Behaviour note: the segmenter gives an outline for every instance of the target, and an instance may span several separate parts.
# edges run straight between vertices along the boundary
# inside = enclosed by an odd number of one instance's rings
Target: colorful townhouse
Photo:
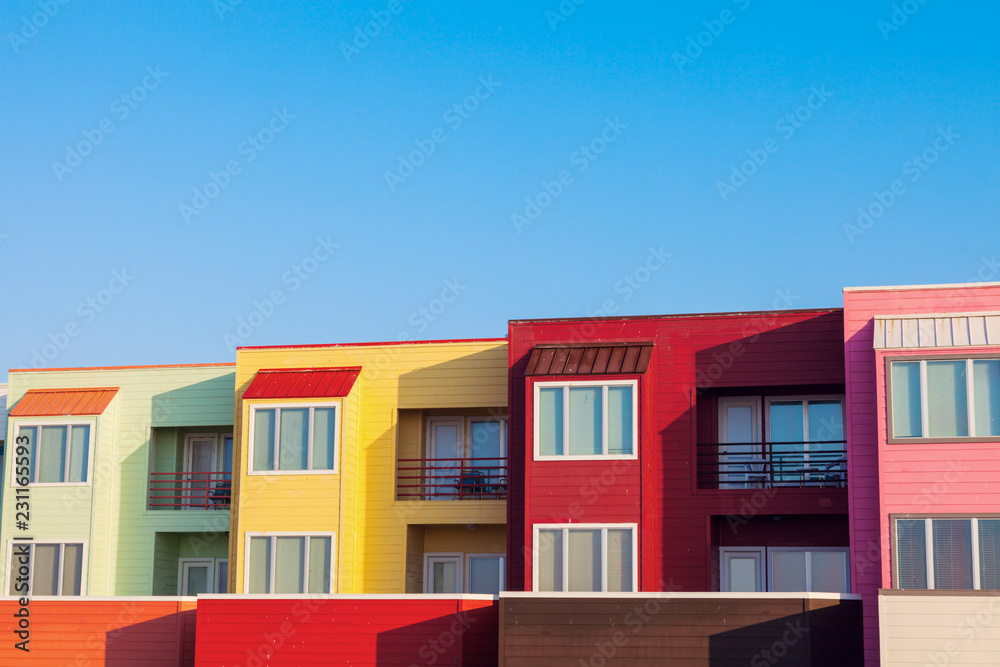
[[[334,593],[495,593],[505,588],[507,498],[507,345],[504,339],[238,348],[236,361],[234,512],[230,545],[230,592],[253,594]]]
[[[1000,283],[906,287],[850,288],[844,290],[850,496],[851,567],[855,590],[863,595],[866,663],[934,665],[993,664],[1000,662],[1000,407]]]
[[[848,472],[844,426],[845,390],[842,313],[838,309],[509,322],[511,473],[508,524],[511,591],[614,593],[668,591],[750,593],[783,592],[850,594],[848,496],[852,478]]]
[[[30,559],[29,592],[35,596],[108,596],[189,595],[226,590],[233,432],[234,364],[30,370],[11,370],[9,378],[7,441],[2,501],[3,546],[1,550],[6,594],[24,593],[15,576],[20,561]]]

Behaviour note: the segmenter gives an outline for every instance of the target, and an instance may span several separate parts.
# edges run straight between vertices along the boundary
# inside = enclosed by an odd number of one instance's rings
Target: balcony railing
[[[782,488],[834,488],[847,486],[846,441],[815,441],[811,442],[723,443],[698,444],[697,488],[722,489]]]
[[[424,459],[399,459],[397,470],[397,498],[412,500],[454,500],[505,499],[507,492],[507,458],[446,458]]]
[[[149,507],[153,509],[229,509],[231,498],[231,472],[176,472],[150,473]]]

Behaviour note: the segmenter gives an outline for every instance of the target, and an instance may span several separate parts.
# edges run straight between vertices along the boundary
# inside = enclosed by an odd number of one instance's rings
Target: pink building
[[[945,665],[1000,663],[1000,283],[844,289],[844,306],[850,535],[853,590],[863,596],[866,665],[886,664]]]

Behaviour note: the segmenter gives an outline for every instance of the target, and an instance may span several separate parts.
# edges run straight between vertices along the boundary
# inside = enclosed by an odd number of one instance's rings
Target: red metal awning
[[[653,347],[652,343],[610,343],[576,346],[546,345],[534,346],[524,375],[594,375],[644,373],[647,369]]]
[[[244,399],[280,398],[331,398],[348,396],[361,371],[360,367],[336,368],[274,369],[262,369],[257,372],[243,396]]]
[[[33,389],[28,391],[9,412],[12,417],[35,416],[63,416],[96,415],[102,414],[120,389],[116,387],[103,387],[99,388],[55,389]]]

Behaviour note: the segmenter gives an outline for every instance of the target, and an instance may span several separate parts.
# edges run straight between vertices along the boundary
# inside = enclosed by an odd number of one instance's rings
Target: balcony
[[[505,500],[507,492],[507,458],[441,458],[399,459],[397,467],[397,500]]]
[[[231,498],[231,472],[154,472],[150,474],[149,493],[149,508],[157,510],[229,510]]]
[[[697,487],[701,489],[846,488],[847,482],[846,441],[814,441],[810,442],[719,443],[699,444],[697,448]]]

